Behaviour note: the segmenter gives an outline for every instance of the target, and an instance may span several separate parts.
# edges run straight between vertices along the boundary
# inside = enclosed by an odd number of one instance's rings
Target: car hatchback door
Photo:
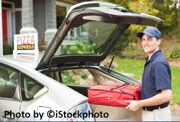
[[[71,7],[67,15],[45,52],[36,69],[39,70],[43,70],[47,68],[51,69],[51,68],[70,65],[77,65],[93,63],[98,63],[105,59],[106,57],[115,45],[117,41],[122,41],[121,37],[126,30],[127,30],[129,26],[133,24],[140,25],[144,25],[155,26],[162,21],[161,19],[153,16],[141,13],[136,12],[129,10],[117,5],[103,2],[84,2]],[[78,52],[77,50],[78,47]]]

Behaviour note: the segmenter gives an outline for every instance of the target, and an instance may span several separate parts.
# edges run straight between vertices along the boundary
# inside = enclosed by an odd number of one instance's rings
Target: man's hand
[[[126,108],[127,109],[135,112],[136,111],[140,108],[143,106],[141,106],[139,101],[131,100],[126,100],[128,101],[124,101],[130,103]]]

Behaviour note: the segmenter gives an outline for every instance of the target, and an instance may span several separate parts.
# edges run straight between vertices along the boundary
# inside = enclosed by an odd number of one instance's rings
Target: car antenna
[[[108,73],[110,71],[111,67],[113,61],[115,56],[113,56],[110,63],[108,69]]]

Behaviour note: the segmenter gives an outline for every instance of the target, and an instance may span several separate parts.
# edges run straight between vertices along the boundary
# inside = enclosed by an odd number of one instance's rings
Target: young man
[[[161,33],[157,28],[153,27],[146,27],[143,32],[139,32],[137,35],[140,39],[141,37],[142,46],[144,51],[147,55],[146,62],[144,66],[144,70],[142,78],[141,100],[137,101],[126,101],[130,103],[130,104],[125,108],[133,111],[137,111],[138,109],[142,107],[142,120],[151,121],[171,121],[171,112],[169,107],[168,106],[170,101],[172,97],[171,84],[171,71],[168,63],[166,59],[159,48],[159,46],[161,42],[160,37],[161,39]]]

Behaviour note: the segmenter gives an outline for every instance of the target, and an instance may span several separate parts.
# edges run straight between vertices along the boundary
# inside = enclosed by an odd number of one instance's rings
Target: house
[[[38,33],[39,42],[41,40],[45,40],[47,44],[50,40],[51,40],[54,34],[56,33],[57,29],[61,23],[66,14],[68,10],[72,5],[81,2],[86,1],[88,0],[1,0],[1,4],[0,9],[2,9],[2,13],[0,15],[2,14],[2,17],[0,17],[0,22],[2,21],[2,26],[0,26],[2,31],[2,39],[0,39],[1,42],[0,45],[5,44],[7,44],[13,46],[13,40],[14,34],[34,33]]]

